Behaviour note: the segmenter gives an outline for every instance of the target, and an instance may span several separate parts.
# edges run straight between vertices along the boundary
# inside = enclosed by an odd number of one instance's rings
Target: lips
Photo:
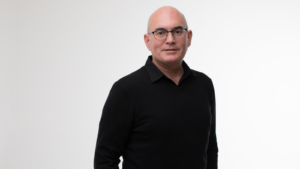
[[[163,49],[163,51],[177,51],[179,49],[175,48],[172,48],[168,49]]]

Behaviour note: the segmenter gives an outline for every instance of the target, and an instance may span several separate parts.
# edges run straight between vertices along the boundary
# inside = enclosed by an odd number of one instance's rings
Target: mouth
[[[163,51],[168,51],[173,52],[178,50],[179,49],[172,48],[170,49],[163,49]]]

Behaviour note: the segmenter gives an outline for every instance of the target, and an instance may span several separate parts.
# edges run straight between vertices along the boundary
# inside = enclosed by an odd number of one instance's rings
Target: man
[[[192,31],[188,29],[187,23],[184,16],[176,9],[172,7],[162,7],[153,13],[149,19],[148,26],[148,31],[144,36],[145,44],[152,54],[148,58],[144,66],[128,75],[120,79],[114,83],[104,106],[100,122],[94,162],[95,169],[118,169],[120,155],[123,157],[123,169],[217,169],[218,149],[215,129],[216,125],[215,104],[215,97],[213,85],[211,79],[204,74],[194,70],[190,69],[183,59],[187,50],[191,43],[192,35]]]

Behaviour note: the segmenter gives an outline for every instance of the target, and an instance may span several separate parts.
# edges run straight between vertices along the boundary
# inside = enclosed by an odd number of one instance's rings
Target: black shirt
[[[95,154],[94,165],[95,169],[117,169],[120,162],[120,156],[123,156],[123,169],[217,169],[218,153],[218,149],[215,128],[216,124],[215,107],[215,98],[213,84],[210,78],[203,73],[190,69],[183,60],[182,65],[184,69],[184,73],[181,78],[178,85],[162,73],[152,62],[152,56],[149,56],[144,66],[115,82],[112,87],[104,106],[100,122]]]

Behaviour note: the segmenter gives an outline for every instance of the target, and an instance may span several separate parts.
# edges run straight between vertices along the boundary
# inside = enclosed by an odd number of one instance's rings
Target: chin
[[[176,55],[168,54],[169,55],[164,55],[161,57],[164,61],[168,62],[172,62],[180,60],[180,56]]]

